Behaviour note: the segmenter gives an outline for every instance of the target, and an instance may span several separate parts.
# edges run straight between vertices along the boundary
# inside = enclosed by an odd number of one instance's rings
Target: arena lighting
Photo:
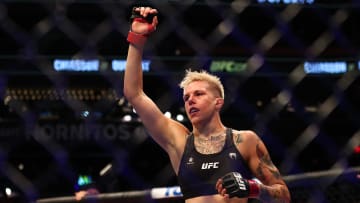
[[[130,122],[132,120],[132,116],[128,114],[127,114],[123,116],[122,121],[125,122]]]
[[[89,116],[90,112],[86,110],[81,112],[81,116],[85,118]]]
[[[354,153],[360,155],[360,144],[358,147],[357,145],[354,149]]]
[[[78,88],[74,88],[59,90],[48,88],[7,88],[5,93],[5,97],[4,101],[6,105],[10,100],[36,101],[43,100],[74,100],[93,101],[97,101],[101,99],[116,100],[118,97],[114,89],[110,89],[106,88],[99,89],[85,88],[87,89]]]
[[[112,168],[112,164],[110,163],[106,165],[99,173],[100,176],[103,176],[109,172]]]
[[[180,114],[179,113],[176,117],[176,120],[180,122],[184,121],[184,115]]]
[[[23,170],[24,168],[24,164],[20,163],[18,166],[19,171],[20,170]]]
[[[87,185],[92,183],[92,179],[91,176],[85,175],[79,175],[78,178],[77,184],[78,186],[82,186]]]
[[[8,187],[6,187],[5,190],[6,197],[7,195],[8,197],[12,195],[12,189]]]
[[[163,114],[167,117],[170,118],[171,118],[172,114],[171,116],[171,112],[167,111]]]

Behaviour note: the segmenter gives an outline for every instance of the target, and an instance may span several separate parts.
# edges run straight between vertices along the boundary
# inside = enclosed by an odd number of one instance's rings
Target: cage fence
[[[74,201],[74,184],[80,174],[88,174],[96,181],[102,193],[94,198],[100,201],[114,201],[125,195],[122,191],[135,191],[134,199],[129,197],[128,201],[183,201],[179,198],[149,199],[149,189],[177,185],[176,179],[165,153],[150,139],[131,106],[122,95],[123,71],[128,46],[126,39],[129,28],[129,18],[132,7],[144,5],[156,7],[159,12],[159,25],[156,31],[150,38],[145,50],[144,71],[144,88],[164,112],[168,111],[175,120],[184,113],[181,93],[177,85],[187,68],[204,69],[219,75],[224,84],[226,99],[223,111],[224,123],[236,129],[252,129],[258,133],[268,147],[273,160],[289,185],[293,202],[360,202],[359,192],[360,134],[359,26],[359,1],[251,1],[242,0],[226,1],[94,1],[90,0],[28,1],[23,0],[9,1],[0,1],[0,96],[3,101],[0,106],[0,200],[7,202],[20,201],[29,202],[54,200],[60,202]],[[109,162],[113,168],[105,175],[98,174]],[[185,116],[181,121],[185,125],[190,126]]]

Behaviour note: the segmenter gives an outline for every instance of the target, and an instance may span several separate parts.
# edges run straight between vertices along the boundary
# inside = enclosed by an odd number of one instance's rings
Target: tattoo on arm
[[[259,159],[259,163],[257,168],[256,170],[256,174],[259,178],[259,179],[266,182],[268,177],[265,175],[271,173],[273,177],[277,179],[281,179],[281,176],[277,168],[273,163],[271,159],[269,154],[267,153],[260,147],[261,141],[259,141],[259,142],[256,146],[256,153]],[[264,201],[269,202],[283,202],[285,203],[290,201],[289,196],[289,192],[286,187],[282,185],[278,185],[270,187],[265,185],[264,184],[261,188],[260,196],[259,198]]]
[[[281,187],[282,188],[277,187],[275,188],[271,188],[266,186],[262,186],[260,189],[260,194],[259,199],[266,202],[286,203],[290,201],[286,198],[288,192],[285,188]]]
[[[260,178],[264,180],[266,178],[264,174],[264,170],[267,169],[275,178],[279,179],[281,178],[279,172],[273,163],[269,155],[270,154],[265,154],[260,148],[258,143],[256,146],[256,152],[258,157],[260,161],[258,166],[257,169],[257,174]]]
[[[238,144],[244,141],[243,140],[243,139],[241,134],[239,133],[235,135],[235,140],[236,144]]]

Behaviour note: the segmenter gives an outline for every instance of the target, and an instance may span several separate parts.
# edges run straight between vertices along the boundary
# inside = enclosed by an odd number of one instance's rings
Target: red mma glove
[[[139,10],[138,12],[136,8],[133,8],[131,18],[130,16],[131,27],[130,25],[130,30],[127,37],[127,41],[132,44],[136,46],[143,46],[147,40],[148,36],[154,31],[155,31],[157,23],[157,18],[156,13],[150,13],[145,17],[141,15]]]

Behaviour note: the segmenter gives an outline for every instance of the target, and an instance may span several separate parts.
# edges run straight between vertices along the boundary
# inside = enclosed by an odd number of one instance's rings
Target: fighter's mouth
[[[194,107],[192,107],[191,109],[190,107],[189,113],[191,114],[195,113],[199,111],[200,110]]]

